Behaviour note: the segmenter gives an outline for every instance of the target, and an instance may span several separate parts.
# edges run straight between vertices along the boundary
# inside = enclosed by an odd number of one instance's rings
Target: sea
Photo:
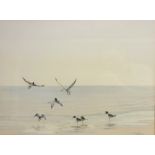
[[[71,95],[67,95],[65,91],[60,91],[60,87],[53,86],[45,87],[34,87],[30,89],[24,86],[0,86],[0,134],[3,135],[112,135],[118,134],[121,135],[125,135],[154,134],[154,117],[155,95],[155,87],[147,86],[76,86],[71,89]],[[52,110],[49,102],[53,102],[55,97],[64,105],[62,106],[55,104]],[[37,113],[39,114],[43,114],[46,116],[46,120],[42,119],[39,122],[37,118],[33,116]],[[87,119],[83,122],[81,121],[77,123],[73,116],[79,117],[83,116]],[[106,111],[110,111],[108,112],[117,116],[109,119],[105,112]]]

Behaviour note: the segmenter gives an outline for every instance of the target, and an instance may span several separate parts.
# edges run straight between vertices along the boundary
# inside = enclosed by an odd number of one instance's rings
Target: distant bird
[[[59,82],[57,78],[55,78],[55,81],[62,87],[62,91],[65,90],[68,96],[69,95],[71,94],[70,90],[75,84],[77,80],[75,79],[73,83],[69,86],[66,88]]]
[[[83,122],[87,119],[83,116],[80,117],[80,118],[82,122],[83,125]]]
[[[105,114],[107,114],[109,118],[110,121],[110,118],[116,117],[116,115],[111,114],[107,111],[105,111]]]
[[[46,121],[46,116],[43,114],[39,114],[37,113],[33,116],[38,118],[38,121],[40,121],[43,117]]]
[[[29,89],[34,86],[35,88],[35,86],[38,87],[44,87],[44,85],[38,85],[33,82],[30,82],[23,77],[22,79],[29,85],[28,88]]]
[[[63,104],[56,98],[55,97],[53,102],[47,102],[51,104],[51,108],[52,110],[55,104],[56,103],[60,105],[61,106],[63,106]]]
[[[81,119],[76,116],[73,116],[74,119],[76,119],[77,125],[78,128],[78,122],[83,121]]]

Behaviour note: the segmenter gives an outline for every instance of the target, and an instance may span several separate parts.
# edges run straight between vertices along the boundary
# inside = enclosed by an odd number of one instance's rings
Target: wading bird
[[[66,88],[59,82],[57,78],[55,78],[55,81],[62,87],[62,91],[65,90],[68,96],[69,95],[71,94],[71,90],[70,92],[71,89],[74,85],[76,82],[76,78],[74,81],[71,85]]]
[[[37,113],[33,116],[38,118],[38,121],[40,121],[43,117],[46,121],[46,116],[43,114],[39,114]]]
[[[51,108],[52,110],[55,104],[56,103],[60,105],[61,106],[63,106],[63,104],[56,98],[55,97],[53,102],[47,102],[51,104]]]
[[[110,121],[110,118],[116,117],[116,115],[111,114],[107,111],[105,111],[105,114],[107,114],[109,118]]]
[[[28,88],[29,89],[34,86],[35,87],[44,87],[44,85],[38,85],[33,82],[31,82],[27,81],[24,77],[22,79],[29,85]]]
[[[78,122],[83,121],[81,119],[76,116],[73,116],[74,119],[75,117],[77,124],[77,128],[78,126]]]
[[[80,117],[80,118],[82,122],[82,126],[83,124],[83,122],[87,119],[83,116]]]

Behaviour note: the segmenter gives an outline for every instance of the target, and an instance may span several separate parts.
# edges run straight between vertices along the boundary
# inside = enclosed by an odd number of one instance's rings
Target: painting
[[[38,20],[5,21],[1,20],[0,23],[0,122],[0,134],[3,135],[151,135],[155,134],[155,117],[154,113],[155,109],[155,80],[154,76],[155,68],[155,21],[136,21],[92,20]]]

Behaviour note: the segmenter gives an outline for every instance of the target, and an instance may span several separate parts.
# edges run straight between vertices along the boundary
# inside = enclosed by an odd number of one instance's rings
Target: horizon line
[[[125,86],[138,87],[155,87],[155,85],[76,85],[73,87],[87,86],[91,86],[89,87],[94,86],[99,86],[97,87],[101,86],[103,87],[104,86]],[[0,85],[0,87],[7,87],[11,86],[14,87],[12,86],[19,87],[19,86],[23,87],[28,85]],[[61,86],[53,85],[45,85],[45,87],[59,87]],[[66,87],[69,85],[64,85]]]

